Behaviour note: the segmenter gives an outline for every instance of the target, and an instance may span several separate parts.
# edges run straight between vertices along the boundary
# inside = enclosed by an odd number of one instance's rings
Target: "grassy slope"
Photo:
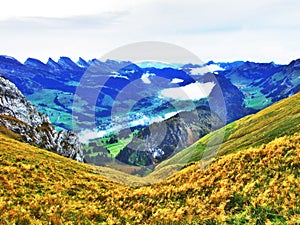
[[[170,159],[163,162],[157,166],[157,170],[167,166],[179,164],[184,164],[189,162],[198,161],[202,158],[204,150],[205,151],[209,152],[219,147],[217,155],[223,155],[237,151],[241,149],[245,149],[251,146],[255,147],[273,140],[278,137],[294,134],[295,132],[300,131],[300,93],[299,93],[291,97],[283,100],[253,115],[248,116],[241,119],[226,126],[226,127],[205,136],[193,145],[170,158]],[[221,133],[225,132],[223,143],[216,146],[206,147],[209,140],[215,139]]]
[[[174,176],[163,182],[151,186],[133,187],[117,184],[102,177],[99,173],[114,173],[108,169],[82,164],[47,151],[36,148],[0,135],[0,224],[52,224],[127,224],[176,224],[197,223],[216,224],[220,223],[233,224],[264,224],[268,222],[282,224],[286,222],[299,223],[300,207],[300,133],[294,136],[281,138],[255,149],[250,149],[218,158],[206,169],[202,170],[200,164],[196,163],[182,170]]]

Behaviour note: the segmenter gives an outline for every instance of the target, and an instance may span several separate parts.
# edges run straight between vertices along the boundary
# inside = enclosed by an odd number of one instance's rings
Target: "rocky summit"
[[[56,130],[46,115],[39,112],[25,97],[16,86],[4,77],[0,76],[0,123],[1,131],[10,131],[19,136],[19,139],[28,143],[60,154],[78,161],[83,161],[82,147],[76,134],[70,131],[63,130],[58,132]]]

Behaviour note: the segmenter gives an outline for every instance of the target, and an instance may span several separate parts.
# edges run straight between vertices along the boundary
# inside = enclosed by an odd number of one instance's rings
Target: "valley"
[[[136,0],[38,1],[34,0],[20,1],[1,1],[0,29],[0,225],[300,225],[300,1],[291,0],[239,1],[208,1],[204,0],[172,1]]]
[[[58,131],[63,130],[73,130],[79,134],[80,141],[84,143],[83,153],[87,162],[96,165],[108,165],[123,168],[124,162],[126,168],[122,171],[127,171],[127,165],[142,167],[140,175],[148,174],[161,162],[171,157],[175,157],[176,153],[192,144],[206,134],[247,115],[252,114],[280,100],[298,92],[300,85],[300,74],[298,59],[287,65],[277,65],[273,63],[259,63],[238,61],[230,63],[216,63],[212,61],[202,65],[185,64],[179,65],[169,65],[149,62],[138,65],[128,62],[121,62],[110,60],[103,62],[96,59],[85,61],[81,57],[77,63],[66,57],[62,57],[56,62],[50,58],[45,64],[36,59],[30,58],[23,64],[11,57],[0,56],[0,73],[11,80],[39,110],[49,116],[50,120]],[[192,126],[200,127],[185,130],[185,120],[175,118],[198,108],[210,106],[210,116],[216,113],[220,121],[208,129],[200,115],[196,116]],[[169,134],[174,131],[175,122],[167,122],[171,120],[180,122],[178,133],[173,137],[166,136],[159,144],[154,135],[163,135],[153,131],[154,127],[167,127]],[[194,99],[189,94],[205,91],[203,96]],[[211,82],[216,85],[211,89],[207,89],[204,85]],[[184,143],[178,143],[179,136],[185,139]],[[169,91],[173,96],[164,96]],[[207,131],[198,133],[198,129]],[[183,96],[189,96],[185,101]],[[143,149],[152,149],[150,152]],[[130,150],[130,145],[135,151]],[[134,142],[143,142],[138,144]]]
[[[205,69],[198,65],[187,65],[171,68],[147,68],[153,75],[147,77],[146,84],[141,78],[145,71],[136,65],[110,61],[105,63],[97,61],[103,71],[111,73],[113,66],[123,66],[120,73],[108,78],[101,93],[90,94],[94,80],[88,80],[76,91],[81,71],[90,64],[82,59],[76,64],[64,56],[57,63],[50,59],[47,64],[31,59],[22,64],[11,58],[0,56],[0,67],[4,77],[0,76],[0,224],[193,224],[298,224],[300,212],[300,133],[300,114],[299,69],[297,60],[287,65],[264,64],[244,62],[224,63],[208,62],[219,71],[193,75],[196,81],[189,80],[191,74]],[[188,85],[201,86],[210,82],[219,83],[199,99],[190,100],[162,98],[161,91],[177,87],[175,92]],[[127,96],[126,85],[140,93]],[[94,71],[91,76],[98,81],[104,78]],[[67,129],[72,127],[79,135]],[[174,79],[186,84],[178,85]],[[149,86],[148,81],[159,85]],[[80,91],[87,94],[77,96]],[[98,120],[92,125],[93,117]],[[96,109],[92,111],[92,101]],[[225,109],[217,106],[227,105]],[[223,98],[219,99],[221,90]],[[75,67],[78,73],[73,73]],[[16,86],[10,80],[16,81]]]

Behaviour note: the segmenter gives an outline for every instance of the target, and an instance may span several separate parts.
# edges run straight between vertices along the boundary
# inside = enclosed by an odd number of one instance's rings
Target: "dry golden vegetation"
[[[149,186],[135,187],[117,184],[106,179],[97,173],[106,172],[104,168],[82,164],[47,151],[39,149],[0,135],[0,224],[269,224],[296,224],[300,222],[300,133],[279,138],[265,145],[217,158],[207,169],[201,169],[200,163],[195,163],[183,169],[175,175],[163,182]]]

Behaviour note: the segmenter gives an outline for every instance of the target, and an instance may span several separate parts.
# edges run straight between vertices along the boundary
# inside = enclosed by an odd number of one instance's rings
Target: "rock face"
[[[0,125],[13,132],[20,135],[22,140],[26,142],[51,151],[56,152],[64,156],[69,157],[78,161],[83,161],[83,157],[82,148],[77,135],[70,131],[63,131],[57,132],[47,116],[37,111],[37,109],[29,102],[15,85],[5,78],[0,76]]]
[[[55,147],[56,152],[67,157],[69,157],[78,161],[83,161],[83,153],[81,148],[81,144],[77,135],[73,132],[65,130],[66,131],[60,131],[56,136],[56,141],[54,141],[58,144]]]

